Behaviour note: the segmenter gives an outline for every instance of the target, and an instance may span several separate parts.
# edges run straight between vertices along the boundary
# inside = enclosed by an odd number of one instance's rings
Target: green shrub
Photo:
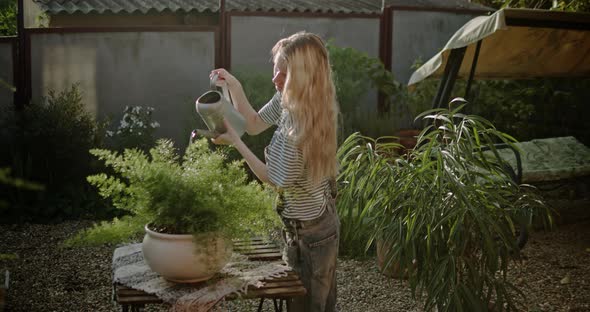
[[[2,0],[0,3],[0,36],[15,36],[17,33],[17,2],[14,0]]]
[[[590,134],[588,130],[586,117],[590,112],[590,108],[587,104],[587,100],[590,96],[590,79],[554,79],[476,81],[473,90],[473,103],[471,111],[489,119],[501,130],[511,134],[519,140],[526,141],[538,138],[566,136],[574,136],[586,145],[590,145]]]
[[[387,70],[378,58],[369,57],[366,53],[350,48],[344,48],[334,45],[332,41],[328,41],[327,47],[332,68],[337,97],[340,107],[339,133],[340,141],[352,133],[360,132],[366,135],[380,136],[394,133],[400,116],[397,110],[405,104],[404,99],[405,91],[401,84],[396,81],[391,73]],[[371,90],[382,93],[385,100],[386,112],[378,112],[376,103],[367,103],[368,95]]]
[[[268,229],[273,229],[277,219],[272,208],[272,195],[257,182],[248,182],[246,173],[241,162],[226,162],[227,156],[221,152],[210,150],[206,139],[199,139],[187,148],[182,160],[170,140],[159,140],[148,156],[138,149],[127,149],[122,153],[101,149],[95,149],[90,152],[99,158],[117,174],[116,176],[103,173],[87,177],[88,181],[100,191],[101,196],[111,199],[116,208],[128,211],[131,215],[111,222],[104,222],[72,239],[68,244],[84,242],[91,243],[118,242],[132,238],[143,231],[142,225],[150,224],[151,228],[161,232],[173,234],[195,234],[214,231],[219,231],[232,238],[264,234]]]
[[[573,136],[586,145],[590,145],[590,133],[587,129],[585,117],[590,113],[590,108],[586,103],[590,95],[590,79],[568,78],[545,78],[526,80],[474,80],[468,99],[470,102],[465,109],[471,113],[479,115],[489,120],[502,132],[509,133],[519,141],[527,141],[537,138],[568,136]],[[429,79],[419,83],[412,92],[408,92],[408,107],[420,107],[419,111],[430,108],[440,81],[435,79]],[[465,80],[457,80],[450,97],[464,97],[466,84]]]
[[[78,87],[75,85],[59,93],[52,91],[40,102],[34,102],[25,106],[23,110],[17,112],[10,108],[5,107],[0,117],[0,143],[3,148],[0,154],[0,167],[11,168],[14,177],[44,185],[45,191],[35,191],[16,189],[11,186],[0,186],[0,192],[9,204],[9,208],[2,214],[2,221],[21,221],[32,220],[41,222],[65,218],[78,217],[88,213],[97,215],[106,214],[110,212],[94,191],[85,182],[85,177],[96,169],[97,165],[90,156],[88,150],[101,145],[104,134],[104,125],[95,121],[93,117],[85,110]]]
[[[328,50],[333,73],[333,78],[336,89],[336,93],[340,108],[340,112],[344,115],[354,114],[360,110],[366,109],[367,103],[362,102],[370,91],[371,85],[368,72],[367,67],[371,59],[367,54],[352,48],[342,48],[335,45],[330,40],[327,45]]]

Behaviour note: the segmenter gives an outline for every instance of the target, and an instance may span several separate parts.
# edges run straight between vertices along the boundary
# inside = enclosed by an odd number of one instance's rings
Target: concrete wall
[[[325,40],[334,39],[335,44],[342,47],[351,47],[367,53],[371,56],[378,57],[379,49],[379,18],[338,18],[316,17],[312,18],[298,17],[247,16],[246,16],[231,16],[231,66],[255,66],[261,69],[272,71],[272,65],[270,61],[270,50],[279,39],[286,37],[296,32],[304,30],[318,34]]]
[[[272,68],[270,50],[278,40],[303,30],[318,34],[325,40],[334,39],[334,44],[340,47],[350,47],[366,53],[372,57],[379,57],[379,18],[340,18],[318,17],[295,17],[253,16],[231,16],[231,63],[232,69],[251,69],[267,73],[271,78]],[[367,109],[377,109],[377,99],[376,92],[370,91],[365,101]]]
[[[407,11],[395,10],[393,14],[392,37],[392,71],[396,79],[406,85],[414,69],[410,68],[418,58],[423,62],[428,60],[442,49],[450,37],[466,22],[476,16],[471,14],[459,14],[447,12]]]
[[[186,145],[192,125],[197,116],[194,110],[194,100],[209,88],[208,74],[214,66],[215,49],[213,32],[122,32],[102,33],[90,32],[88,33],[35,33],[31,34],[32,96],[34,101],[46,94],[48,89],[60,91],[76,83],[80,84],[85,104],[89,110],[99,117],[110,115],[118,122],[125,106],[150,106],[155,108],[154,119],[160,123],[161,127],[157,132],[158,136],[173,138],[180,145]]]
[[[14,86],[13,75],[13,66],[14,62],[12,53],[13,49],[12,46],[14,45],[10,42],[2,41],[0,43],[0,79],[5,83],[9,85]],[[14,105],[14,93],[10,90],[3,84],[0,88],[0,105],[2,108]]]

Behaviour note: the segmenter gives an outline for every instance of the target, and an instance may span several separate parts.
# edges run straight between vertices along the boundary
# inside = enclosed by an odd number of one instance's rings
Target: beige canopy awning
[[[539,10],[517,9],[502,9],[489,16],[479,16],[469,21],[452,36],[443,49],[414,72],[410,78],[409,85],[415,84],[431,76],[442,77],[451,49],[467,47],[458,75],[461,78],[468,78],[474,58],[477,42],[481,40],[481,44],[474,75],[478,79],[524,79],[544,77],[590,77],[590,14]]]

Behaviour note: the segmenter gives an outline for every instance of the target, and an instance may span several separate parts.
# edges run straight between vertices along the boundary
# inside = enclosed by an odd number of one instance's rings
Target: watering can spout
[[[191,142],[197,138],[197,137],[202,136],[208,138],[215,138],[220,134],[218,133],[213,131],[200,129],[194,129],[191,133]]]

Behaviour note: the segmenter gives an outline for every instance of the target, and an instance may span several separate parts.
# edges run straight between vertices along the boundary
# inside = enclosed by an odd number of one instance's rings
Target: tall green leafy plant
[[[524,295],[508,280],[509,262],[520,253],[515,239],[518,226],[530,226],[533,219],[543,220],[548,226],[552,223],[550,211],[528,186],[518,185],[512,180],[506,165],[497,155],[494,143],[501,142],[511,145],[516,141],[510,136],[497,130],[490,122],[478,116],[462,114],[462,106],[454,110],[440,109],[427,111],[420,116],[430,123],[418,137],[418,146],[401,157],[394,152],[396,147],[383,139],[372,139],[355,134],[349,137],[338,151],[342,169],[338,180],[345,185],[341,194],[351,200],[341,215],[356,214],[356,222],[372,230],[357,233],[372,233],[364,238],[368,247],[377,239],[384,248],[386,267],[397,265],[406,272],[414,295],[424,295],[425,310],[458,311],[516,310]]]
[[[339,191],[337,203],[337,208],[341,224],[340,235],[340,255],[355,258],[361,258],[373,255],[374,250],[367,247],[367,241],[374,233],[374,218],[371,212],[379,207],[374,207],[376,198],[372,198],[370,194],[379,188],[379,185],[371,185],[374,181],[374,170],[379,169],[379,165],[384,165],[383,162],[390,162],[400,157],[399,152],[402,146],[398,143],[396,137],[381,137],[374,139],[356,132],[348,137],[339,148],[338,153],[341,168],[341,172],[338,178],[339,186]],[[368,161],[363,157],[370,157]]]

